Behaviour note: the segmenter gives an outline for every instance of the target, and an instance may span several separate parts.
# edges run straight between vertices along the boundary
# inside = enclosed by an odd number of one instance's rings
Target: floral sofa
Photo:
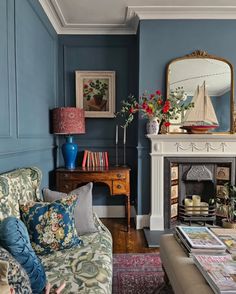
[[[65,280],[66,286],[62,293],[92,293],[103,294],[112,292],[112,238],[110,233],[107,228],[103,225],[94,213],[95,224],[99,232],[79,236],[83,241],[84,245],[63,250],[51,254],[39,256],[44,266],[48,282],[55,286],[59,286]],[[19,202],[38,201],[42,201],[39,188],[41,181],[41,172],[38,168],[32,167],[30,168],[22,168],[6,173],[0,175],[0,220],[12,215],[20,218],[19,207]]]

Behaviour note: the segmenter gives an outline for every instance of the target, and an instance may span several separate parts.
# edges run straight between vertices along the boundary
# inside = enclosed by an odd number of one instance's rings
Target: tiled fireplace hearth
[[[221,166],[229,168],[230,174],[230,181],[234,183],[235,179],[236,134],[220,134],[216,135],[206,134],[169,134],[167,135],[146,135],[151,141],[151,202],[150,225],[150,231],[163,230],[171,227],[170,214],[170,189],[170,171],[172,166],[177,166],[181,165],[183,169],[189,164],[189,166],[198,164],[214,175],[216,170]],[[217,180],[214,177],[208,181],[213,184],[213,190],[216,189]],[[204,186],[207,185],[205,181]]]

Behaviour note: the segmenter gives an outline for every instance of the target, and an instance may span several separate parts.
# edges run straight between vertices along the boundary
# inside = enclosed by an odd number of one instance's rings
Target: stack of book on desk
[[[194,227],[176,226],[175,231],[175,238],[189,255],[196,254],[221,254],[225,253],[226,249],[225,245],[209,228],[205,227]]]

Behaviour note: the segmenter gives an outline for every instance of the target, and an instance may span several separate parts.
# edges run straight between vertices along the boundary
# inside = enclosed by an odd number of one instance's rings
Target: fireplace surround
[[[235,184],[235,168],[236,146],[236,134],[166,134],[164,135],[147,135],[151,142],[151,202],[150,225],[150,231],[163,230],[170,227],[170,209],[168,209],[170,195],[170,191],[166,188],[168,184],[170,188],[170,168],[172,163],[186,163],[195,164],[197,163],[209,165],[214,169],[217,164],[220,166],[222,164],[230,167],[230,179],[231,183]]]

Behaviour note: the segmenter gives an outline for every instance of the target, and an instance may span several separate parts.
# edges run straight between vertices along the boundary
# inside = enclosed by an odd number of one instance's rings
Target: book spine
[[[87,167],[90,167],[90,151],[88,151],[87,158]]]
[[[100,151],[99,154],[99,166],[102,166],[102,155]]]
[[[105,167],[108,167],[109,166],[108,153],[109,152],[105,152]]]
[[[92,167],[95,167],[95,163],[94,152],[91,152],[92,158]]]
[[[97,153],[98,152],[94,152],[95,166],[97,167],[98,166]]]
[[[102,152],[102,157],[103,165],[101,166],[105,167],[105,152]]]
[[[84,154],[82,163],[82,167],[85,167],[86,165],[87,156],[88,152],[87,150],[84,150]]]

